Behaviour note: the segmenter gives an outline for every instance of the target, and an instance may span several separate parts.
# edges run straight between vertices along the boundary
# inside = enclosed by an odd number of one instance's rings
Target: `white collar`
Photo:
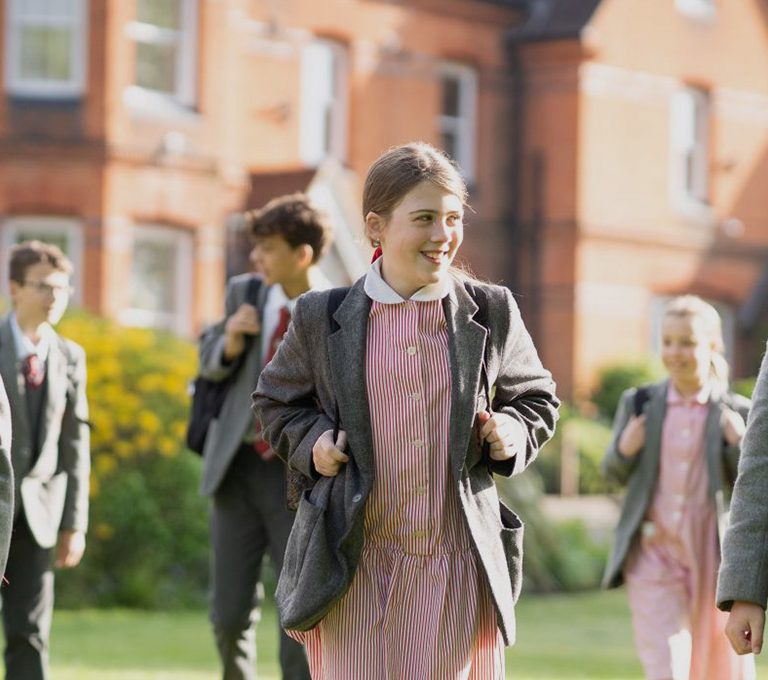
[[[407,301],[390,287],[381,274],[381,264],[382,258],[380,257],[371,264],[366,274],[364,285],[365,292],[372,300],[384,304],[399,304]],[[439,300],[445,297],[450,292],[450,277],[446,276],[440,281],[425,286],[415,292],[408,300],[414,301],[428,301]]]
[[[10,314],[10,323],[14,339],[16,354],[18,359],[24,359],[31,354],[36,354],[42,362],[46,361],[54,332],[50,325],[46,323],[41,326],[40,333],[40,338],[37,344],[24,334],[18,323],[15,313]]]

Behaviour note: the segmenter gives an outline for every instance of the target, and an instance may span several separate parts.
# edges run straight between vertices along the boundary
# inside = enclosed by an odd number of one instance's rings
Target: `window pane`
[[[59,81],[68,81],[72,78],[71,67],[71,57],[72,35],[70,30],[58,28],[32,27],[22,27],[21,32],[20,69],[21,77],[27,79],[37,79]]]
[[[15,239],[16,244],[30,240],[37,240],[54,245],[59,247],[65,255],[69,255],[69,241],[66,234],[55,234],[48,231],[37,232],[33,228],[29,229],[18,229]]]
[[[131,284],[131,307],[147,311],[173,313],[174,309],[174,283],[176,276],[176,255],[172,243],[166,243],[153,240],[142,241],[137,239],[134,245]]]
[[[177,45],[159,45],[136,42],[136,84],[142,87],[172,94],[176,92],[176,67]]]
[[[460,96],[460,83],[459,79],[453,76],[447,76],[443,78],[443,96],[442,113],[447,116],[458,117],[460,114],[459,104]]]
[[[17,14],[20,18],[41,19],[39,18],[61,19],[76,18],[78,15],[78,10],[81,6],[82,0],[16,0],[16,10]]]
[[[458,136],[455,132],[445,131],[442,132],[442,147],[445,153],[452,159],[456,160],[458,151]]]
[[[163,28],[180,29],[180,5],[183,0],[137,0],[137,21],[156,25]]]

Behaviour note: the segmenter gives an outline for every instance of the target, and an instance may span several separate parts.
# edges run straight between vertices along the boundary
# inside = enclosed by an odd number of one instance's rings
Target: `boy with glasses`
[[[0,324],[0,376],[5,384],[11,411],[13,438],[11,452],[15,482],[15,504],[12,535],[6,571],[7,584],[2,588],[2,616],[6,643],[5,656],[6,680],[43,680],[48,678],[48,643],[53,607],[53,567],[75,567],[84,554],[88,512],[88,487],[90,468],[90,446],[86,392],[85,353],[80,346],[59,336],[51,326],[59,321],[69,302],[71,263],[58,247],[37,241],[28,241],[12,247],[9,268],[12,311]]]

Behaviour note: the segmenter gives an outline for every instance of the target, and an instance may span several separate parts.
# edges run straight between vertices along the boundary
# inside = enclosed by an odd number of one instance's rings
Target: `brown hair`
[[[362,209],[364,219],[371,211],[386,219],[409,192],[420,183],[428,181],[458,197],[463,205],[467,206],[468,194],[466,185],[456,165],[441,151],[426,142],[414,142],[391,148],[383,154],[369,167],[363,190]],[[371,244],[376,245],[371,238]]]
[[[665,307],[664,316],[671,316],[697,318],[701,320],[708,340],[712,342],[713,348],[710,365],[710,378],[724,389],[728,388],[729,368],[724,352],[725,348],[720,315],[714,307],[696,295],[684,295],[672,299]]]
[[[307,195],[302,193],[294,193],[272,199],[261,209],[249,211],[244,215],[247,227],[254,241],[276,235],[282,236],[293,249],[305,244],[313,248],[313,263],[318,261],[332,240],[332,229],[326,215],[314,206]]]
[[[72,272],[72,264],[60,248],[52,244],[42,242],[38,240],[32,240],[23,242],[13,246],[10,251],[9,274],[10,280],[20,284],[24,284],[27,272],[30,267],[42,263],[48,264],[57,271],[65,273],[69,276]]]

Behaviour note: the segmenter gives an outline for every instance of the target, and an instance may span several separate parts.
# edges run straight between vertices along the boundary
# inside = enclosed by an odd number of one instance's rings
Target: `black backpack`
[[[218,416],[229,389],[243,364],[253,342],[253,336],[246,336],[246,347],[239,357],[235,360],[236,364],[228,377],[220,381],[211,381],[199,375],[194,379],[191,388],[192,399],[186,434],[186,445],[190,450],[198,455],[202,456],[206,438],[211,421]],[[262,281],[254,275],[249,281],[244,301],[256,307],[258,294]]]

